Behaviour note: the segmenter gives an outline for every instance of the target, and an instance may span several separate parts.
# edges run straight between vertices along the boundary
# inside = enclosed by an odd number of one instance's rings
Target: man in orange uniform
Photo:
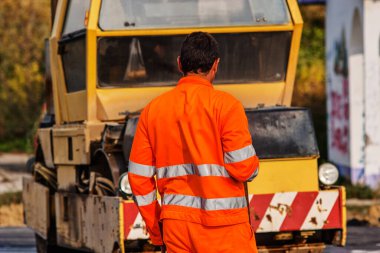
[[[135,201],[145,222],[153,244],[162,246],[163,240],[169,253],[195,252],[199,253],[234,252],[257,252],[255,238],[249,223],[244,186],[244,182],[251,181],[258,173],[259,162],[251,142],[251,136],[248,129],[248,123],[243,106],[238,100],[228,94],[214,89],[212,83],[218,70],[219,58],[218,44],[211,35],[201,32],[189,34],[183,43],[178,61],[179,70],[184,74],[174,89],[156,98],[142,111],[136,131],[129,162],[129,178]],[[157,201],[156,181],[161,198],[161,207]],[[160,230],[159,221],[163,223],[163,236]]]

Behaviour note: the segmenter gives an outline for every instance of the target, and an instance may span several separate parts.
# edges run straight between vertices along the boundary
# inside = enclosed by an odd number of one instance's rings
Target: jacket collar
[[[197,76],[185,76],[180,79],[177,85],[178,86],[184,84],[202,85],[209,86],[209,87],[213,87],[211,83],[207,80],[204,78]]]

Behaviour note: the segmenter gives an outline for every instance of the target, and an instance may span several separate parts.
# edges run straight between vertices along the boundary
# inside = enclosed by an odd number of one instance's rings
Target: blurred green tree
[[[44,84],[44,38],[48,37],[50,26],[50,0],[24,0],[20,1],[8,0],[1,0],[0,5],[0,111],[0,150],[7,151],[15,151],[11,149],[18,149],[25,150],[25,143],[31,143],[35,123],[41,113],[41,107],[43,102]]]
[[[320,6],[306,5],[301,7],[301,11],[304,21],[304,27],[299,55],[299,59],[296,79],[293,100],[293,106],[301,106],[310,108],[312,113],[322,162],[327,160],[327,132],[326,101],[325,78],[325,6]]]

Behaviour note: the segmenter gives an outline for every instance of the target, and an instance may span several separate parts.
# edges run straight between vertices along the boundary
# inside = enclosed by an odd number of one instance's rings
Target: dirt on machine
[[[297,0],[233,0],[192,0],[58,0],[52,2],[53,23],[50,37],[46,42],[47,68],[46,74],[47,96],[47,110],[36,133],[38,142],[32,167],[33,178],[23,180],[23,195],[25,223],[36,232],[37,252],[137,252],[156,249],[151,244],[143,221],[134,202],[128,179],[128,160],[140,112],[152,99],[174,87],[181,76],[175,62],[186,34],[200,30],[212,34],[219,43],[221,60],[214,88],[231,94],[241,101],[246,111],[253,144],[260,159],[260,175],[248,185],[248,197],[251,223],[260,252],[321,252],[326,245],[344,245],[346,238],[345,187],[335,186],[338,171],[331,163],[318,166],[319,152],[311,116],[308,108],[291,107],[295,76],[303,23]]]

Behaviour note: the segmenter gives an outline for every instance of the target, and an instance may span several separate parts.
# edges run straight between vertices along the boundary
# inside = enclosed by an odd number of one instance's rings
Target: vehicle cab
[[[200,30],[212,33],[220,44],[221,59],[219,72],[215,81],[215,88],[229,92],[239,99],[247,109],[259,106],[290,105],[292,94],[302,27],[302,21],[296,1],[276,0],[240,0],[232,2],[226,0],[178,1],[72,0],[60,2],[57,11],[63,13],[57,16],[51,39],[52,63],[57,70],[54,77],[58,97],[62,97],[56,105],[59,109],[59,122],[88,121],[92,122],[122,120],[126,110],[131,112],[140,110],[156,96],[168,90],[175,85],[181,76],[176,65],[176,59],[179,54],[181,44],[187,34]]]

